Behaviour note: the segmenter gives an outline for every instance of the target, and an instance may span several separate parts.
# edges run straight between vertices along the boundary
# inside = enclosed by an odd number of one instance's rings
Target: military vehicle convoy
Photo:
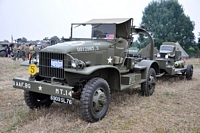
[[[163,43],[160,47],[160,49],[156,56],[156,61],[158,62],[160,69],[160,73],[163,73],[160,75],[185,75],[187,80],[191,80],[193,75],[193,66],[192,64],[188,64],[186,68],[185,66],[185,62],[182,56],[182,53],[185,52],[181,50],[181,46],[177,43],[173,42],[163,42]]]
[[[82,117],[85,121],[94,122],[101,120],[105,116],[109,106],[112,91],[118,90],[118,91],[133,87],[134,85],[141,84],[141,90],[144,95],[148,96],[153,95],[156,84],[156,75],[160,73],[158,64],[154,59],[153,49],[154,47],[154,42],[151,36],[145,29],[133,27],[133,18],[120,18],[118,19],[93,19],[84,23],[71,23],[71,36],[70,41],[56,44],[45,48],[40,51],[38,60],[31,60],[28,68],[30,75],[30,79],[24,79],[17,77],[13,78],[13,87],[25,90],[24,91],[24,98],[26,103],[31,109],[43,107],[48,107],[55,101],[57,102],[71,104],[74,99],[80,100],[80,109]],[[131,45],[133,41],[133,34],[146,34],[150,40],[151,46],[151,55],[150,60],[143,60],[139,58],[129,57],[127,50]]]

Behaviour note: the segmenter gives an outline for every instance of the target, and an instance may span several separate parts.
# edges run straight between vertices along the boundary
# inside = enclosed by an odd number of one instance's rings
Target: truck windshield
[[[164,51],[168,51],[172,52],[174,50],[174,46],[164,45],[162,45],[160,49],[160,50]]]
[[[80,24],[78,25],[73,25],[72,28],[72,38],[82,38],[97,39],[101,38],[102,39],[114,39],[115,37],[115,24]]]

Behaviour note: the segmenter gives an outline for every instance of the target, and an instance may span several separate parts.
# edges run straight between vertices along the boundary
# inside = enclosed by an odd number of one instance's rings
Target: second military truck
[[[187,80],[191,80],[193,75],[193,66],[192,64],[188,64],[186,68],[185,66],[185,62],[186,60],[183,54],[184,54],[185,51],[183,49],[180,45],[179,43],[171,42],[163,42],[161,46],[160,45],[160,49],[156,56],[156,60],[158,63],[160,68],[160,72],[164,74],[165,75],[172,75],[170,76],[177,75],[181,75],[185,76]]]

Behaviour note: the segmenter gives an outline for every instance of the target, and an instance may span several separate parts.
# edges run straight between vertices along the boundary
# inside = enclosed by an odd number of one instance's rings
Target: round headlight
[[[76,68],[76,64],[73,60],[71,63],[71,66],[74,68]]]

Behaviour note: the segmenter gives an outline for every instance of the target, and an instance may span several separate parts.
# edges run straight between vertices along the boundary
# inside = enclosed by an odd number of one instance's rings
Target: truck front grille
[[[39,74],[44,77],[55,77],[60,79],[64,79],[65,77],[64,71],[65,65],[64,67],[65,63],[65,56],[64,54],[54,53],[39,52]],[[55,61],[61,61],[63,62],[58,65],[61,65],[62,63],[62,67],[56,68],[58,67],[52,67],[52,58]]]
[[[160,53],[161,57],[161,58],[165,58],[166,53]]]

